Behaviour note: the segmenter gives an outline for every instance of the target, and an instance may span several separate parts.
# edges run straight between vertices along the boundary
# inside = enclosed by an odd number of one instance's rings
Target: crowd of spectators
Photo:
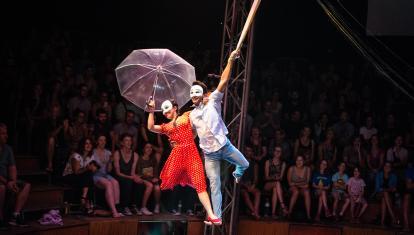
[[[266,215],[276,217],[282,216],[294,219],[304,211],[304,217],[309,220],[320,221],[322,217],[342,220],[349,207],[352,222],[358,222],[370,201],[379,200],[382,208],[379,223],[386,224],[387,213],[393,224],[398,224],[398,219],[393,206],[409,205],[414,187],[414,172],[411,168],[414,146],[414,116],[411,101],[405,99],[400,92],[382,79],[371,66],[363,64],[310,62],[302,59],[286,58],[255,65],[252,79],[243,152],[251,164],[242,181],[241,196],[249,214],[256,218]],[[55,31],[48,37],[40,37],[34,30],[22,45],[11,42],[2,45],[5,52],[2,56],[1,99],[4,103],[1,114],[12,133],[11,142],[17,152],[40,156],[44,163],[44,168],[53,175],[55,184],[65,182],[81,189],[80,200],[90,214],[89,189],[96,187],[103,190],[108,207],[114,217],[135,213],[149,215],[160,212],[161,196],[158,175],[170,147],[167,140],[156,134],[151,133],[145,128],[146,114],[119,95],[114,68],[136,45],[130,43],[120,46],[93,38],[85,39],[74,33]],[[195,66],[200,80],[206,74],[214,71],[211,60],[214,54],[209,51],[197,52],[177,52]],[[404,226],[408,228],[409,206],[404,206]],[[296,210],[301,205],[305,210]],[[190,214],[192,206],[187,206]]]

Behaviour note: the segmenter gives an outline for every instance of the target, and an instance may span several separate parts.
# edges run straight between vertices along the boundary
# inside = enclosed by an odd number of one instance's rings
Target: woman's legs
[[[345,199],[345,203],[343,205],[341,210],[339,214],[341,216],[343,216],[350,203],[350,199],[346,197]]]
[[[320,221],[320,216],[322,209],[323,204],[322,200],[323,201],[322,197],[322,193],[320,190],[318,197],[318,204],[317,213],[315,217],[315,221]]]
[[[156,184],[153,184],[153,188],[155,203],[155,207],[154,211],[158,213],[159,211],[160,202],[161,194],[160,185]]]
[[[115,179],[110,179],[111,185],[112,183],[112,187],[114,198],[114,200],[115,204],[119,204],[120,200],[120,190],[118,181]]]
[[[104,178],[100,178],[96,183],[96,186],[100,188],[105,190],[105,197],[109,207],[110,207],[113,217],[119,217],[120,215],[117,210],[115,205],[115,201],[113,193],[114,193],[112,183],[108,180]]]
[[[408,193],[407,192],[404,196],[403,205],[403,210],[404,224],[404,228],[405,230],[409,230],[409,220],[408,215],[411,202],[411,195]]]
[[[362,207],[360,210],[359,214],[358,215],[358,220],[360,218],[365,211],[368,205],[367,202],[363,202]]]
[[[267,182],[264,186],[264,190],[266,191],[270,191],[272,192],[271,205],[272,208],[271,209],[272,216],[275,215],[276,211],[278,195],[277,192],[277,182]]]
[[[384,221],[386,216],[386,204],[384,196],[384,194],[381,199],[381,225],[384,225]]]
[[[153,184],[151,182],[144,180],[145,189],[144,194],[142,199],[142,203],[141,207],[143,208],[147,208],[147,203],[153,190]]]
[[[303,189],[301,190],[304,197],[305,202],[305,206],[308,220],[309,219],[311,219],[310,211],[311,207],[311,200],[310,193],[309,189]]]
[[[388,192],[384,192],[384,196],[383,198],[385,202],[386,208],[387,208],[390,215],[392,219],[393,224],[394,223],[396,219],[395,220],[395,215],[393,211],[390,195]]]
[[[253,188],[254,204],[254,212],[257,218],[259,217],[259,213],[260,201],[261,193],[256,187],[254,190]]]
[[[249,193],[247,189],[242,189],[241,192],[243,199],[251,213],[254,213],[255,211],[253,203],[250,197]]]
[[[209,197],[206,191],[201,192],[197,193],[198,196],[200,201],[204,207],[207,213],[208,217],[213,218],[211,219],[216,219],[218,218],[213,212],[210,201]]]
[[[340,197],[338,192],[333,192],[334,201],[333,204],[333,208],[332,212],[334,216],[336,216],[337,208],[338,207],[339,197]]]
[[[285,217],[288,213],[288,211],[284,202],[283,193],[283,191],[280,181],[277,181],[276,184],[277,197],[279,202],[280,202],[283,212],[283,214]]]
[[[291,190],[292,193],[289,205],[289,216],[291,216],[293,210],[299,195],[299,192],[297,188],[296,187],[292,187]]]
[[[324,191],[322,191],[322,202],[324,209],[325,213],[325,217],[330,217],[331,215],[329,209],[327,197],[327,193],[324,189]]]

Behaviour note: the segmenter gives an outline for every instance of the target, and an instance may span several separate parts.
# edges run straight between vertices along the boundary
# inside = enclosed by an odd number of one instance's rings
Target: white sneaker
[[[158,203],[156,206],[155,204],[154,211],[152,211],[156,214],[159,214],[160,212],[160,206]]]
[[[141,209],[142,214],[147,215],[152,215],[154,214],[145,207],[144,207],[142,208]]]
[[[190,216],[194,216],[194,214],[192,210],[190,209],[188,210],[187,211],[187,215]]]

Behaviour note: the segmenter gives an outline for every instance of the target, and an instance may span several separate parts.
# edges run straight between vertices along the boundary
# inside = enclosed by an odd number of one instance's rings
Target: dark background
[[[31,29],[35,28],[41,33],[51,32],[55,29],[63,29],[87,35],[92,34],[101,40],[110,41],[114,43],[133,42],[144,42],[147,47],[161,47],[185,49],[210,49],[214,51],[220,50],[225,0],[197,1],[184,0],[176,1],[159,0],[145,1],[95,1],[64,0],[60,1],[9,1],[2,6],[1,21],[3,25],[3,39],[14,41],[29,34]],[[320,60],[344,60],[355,59],[356,54],[349,44],[330,22],[316,1],[305,1],[301,0],[279,1],[263,0],[258,12],[255,39],[255,49],[256,60],[267,60],[277,57],[292,56],[314,58]],[[381,37],[383,41],[395,51],[408,60],[412,60],[406,47],[411,43],[413,37]],[[341,1],[351,13],[365,26],[367,9],[367,1],[349,1]]]

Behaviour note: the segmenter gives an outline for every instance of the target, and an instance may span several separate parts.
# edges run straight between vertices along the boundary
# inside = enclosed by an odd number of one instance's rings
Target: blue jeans
[[[221,218],[222,212],[221,208],[222,204],[221,184],[220,173],[220,168],[221,160],[225,160],[236,166],[233,176],[237,177],[241,177],[246,169],[249,167],[249,163],[243,155],[238,149],[233,146],[228,139],[227,142],[222,148],[215,152],[211,153],[205,153],[205,167],[206,173],[210,183],[211,195],[214,214],[220,218]]]

